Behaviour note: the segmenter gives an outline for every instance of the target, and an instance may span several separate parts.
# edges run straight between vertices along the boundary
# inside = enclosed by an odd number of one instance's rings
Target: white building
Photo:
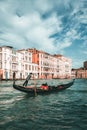
[[[19,66],[21,66],[23,78],[28,77],[26,76],[30,73],[33,73],[34,78],[38,78],[38,65],[36,63],[32,63],[32,53],[28,51],[25,49],[21,50],[18,50],[18,52],[22,54],[22,56],[21,65]],[[19,62],[19,64],[20,64],[20,63]]]
[[[65,57],[61,55],[55,55],[56,58],[57,56],[58,62],[58,68],[59,76],[57,77],[62,78],[70,78],[71,76],[71,62],[72,64],[71,59]]]
[[[19,79],[25,79],[28,74],[32,72],[36,77],[38,74],[38,65],[33,63],[32,62],[32,53],[29,52],[25,50],[22,50],[16,51],[13,47],[9,46],[4,46],[0,47],[0,79],[13,79],[13,75],[14,71],[16,74],[16,78]]]
[[[18,65],[17,61],[17,57],[16,52],[13,48],[14,47],[8,46],[3,46],[1,47],[0,48],[0,70],[3,72],[0,74],[0,78],[1,77],[4,79],[12,79],[13,74],[14,70],[16,73],[17,69],[17,65]]]

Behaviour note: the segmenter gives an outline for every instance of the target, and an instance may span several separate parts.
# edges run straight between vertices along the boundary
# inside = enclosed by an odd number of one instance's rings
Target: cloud
[[[1,35],[1,39],[4,39],[5,42],[7,38],[9,42],[9,44],[13,44],[14,40],[15,42],[14,46],[20,47],[21,44],[21,48],[22,46],[23,48],[25,43],[25,48],[30,47],[36,47],[36,48],[45,50],[51,53],[52,52],[55,50],[55,46],[53,44],[53,40],[48,37],[51,35],[54,31],[55,33],[55,30],[59,31],[61,30],[60,23],[61,25],[60,19],[59,21],[56,15],[57,14],[52,14],[52,16],[45,20],[42,19],[40,14],[38,12],[34,12],[34,10],[32,14],[26,14],[20,17],[19,18],[18,14],[9,14],[5,11],[4,10],[4,15],[10,17],[4,17],[6,18],[2,20],[4,21],[8,21],[5,26],[6,28],[3,29],[4,34]],[[56,25],[57,27],[57,28],[55,27]]]
[[[78,41],[83,44],[81,45],[86,47],[86,43],[87,37],[86,39],[87,33],[87,16],[86,11],[87,13],[86,2],[83,0],[74,0],[76,1],[68,0],[64,0],[63,2],[60,0],[37,0],[39,1],[31,0],[19,0],[21,1],[15,0],[3,0],[1,1],[0,2],[0,44],[13,45],[11,46],[15,47],[19,49],[24,48],[29,48],[33,47],[51,53],[60,53],[64,54],[68,52],[65,51],[66,47],[67,49],[75,44],[75,41],[78,40]]]
[[[50,39],[49,36],[50,35],[57,29],[53,27],[55,25],[53,24],[58,24],[56,20],[55,14],[52,18],[48,18],[46,21],[42,21],[39,16],[35,14],[34,16],[35,19],[32,19],[31,22],[32,20],[31,30],[28,30],[26,33],[26,38],[30,41],[32,42],[30,43],[32,47],[35,46],[37,47],[35,48],[44,49],[42,50],[47,51],[51,53],[54,52],[55,48],[55,46],[53,44],[53,39]],[[58,30],[60,30],[60,27],[58,27]],[[36,21],[39,21],[37,22],[35,22],[35,21],[36,18]],[[32,26],[33,25],[35,26]]]

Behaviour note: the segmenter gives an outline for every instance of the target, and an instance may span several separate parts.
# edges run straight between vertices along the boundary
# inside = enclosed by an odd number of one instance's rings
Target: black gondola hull
[[[48,89],[46,90],[44,90],[38,87],[36,89],[35,87],[33,88],[34,87],[30,88],[18,85],[17,86],[14,82],[13,87],[14,88],[20,91],[27,93],[31,95],[35,95],[35,92],[37,94],[41,94],[41,95],[45,94],[49,94],[54,92],[58,92],[66,89],[70,87],[74,84],[74,80],[71,82],[66,84],[62,84],[57,86],[48,86]]]

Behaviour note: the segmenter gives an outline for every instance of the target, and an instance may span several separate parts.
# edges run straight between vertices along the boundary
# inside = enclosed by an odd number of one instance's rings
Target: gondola
[[[15,84],[15,79],[13,83],[13,88],[14,88],[20,91],[27,93],[31,95],[35,95],[39,94],[43,95],[41,94],[49,94],[54,92],[58,92],[64,90],[68,88],[74,84],[74,80],[76,79],[74,79],[70,82],[66,84],[56,85],[51,85],[53,86],[46,84],[48,83],[42,84],[41,83],[40,87],[36,87],[36,84],[34,87],[30,86],[27,86],[28,82],[29,78],[30,80],[31,75],[32,74],[28,75],[28,76],[23,84],[24,85],[19,85]]]

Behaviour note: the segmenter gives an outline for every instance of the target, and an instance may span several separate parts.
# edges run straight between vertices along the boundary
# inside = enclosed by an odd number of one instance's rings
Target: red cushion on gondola
[[[46,86],[43,85],[39,87],[44,90],[48,90],[48,86]]]

